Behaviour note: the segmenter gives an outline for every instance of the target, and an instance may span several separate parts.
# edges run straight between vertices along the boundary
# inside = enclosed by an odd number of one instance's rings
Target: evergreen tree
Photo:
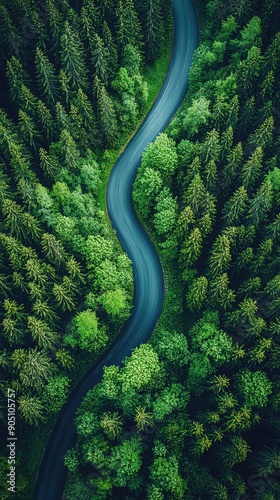
[[[55,72],[54,66],[50,62],[45,54],[37,46],[35,54],[35,63],[37,83],[41,93],[45,98],[47,106],[48,106],[52,109],[59,98],[59,84],[58,79]]]
[[[144,40],[145,50],[147,54],[149,60],[154,60],[159,54],[161,46],[164,33],[164,27],[160,1],[156,0],[145,0],[141,6],[142,14],[141,19],[143,27]]]
[[[112,99],[110,97],[105,87],[99,81],[96,85],[97,89],[97,102],[98,116],[100,124],[101,131],[104,137],[107,144],[111,146],[116,142],[117,136],[117,124],[116,115]]]
[[[72,87],[76,90],[80,88],[85,91],[88,87],[87,68],[85,61],[84,48],[80,40],[78,33],[70,25],[66,20],[64,27],[63,33],[60,40],[61,46],[60,57],[61,55],[61,64],[66,76]]]
[[[117,19],[116,26],[118,47],[123,55],[124,48],[127,44],[136,45],[137,48],[140,49],[142,44],[140,23],[132,0],[127,0],[124,4],[123,0],[119,0],[117,10]]]
[[[91,54],[92,62],[95,72],[95,73],[98,78],[103,84],[107,85],[109,76],[109,69],[110,57],[108,48],[105,47],[102,39],[97,33],[93,37]]]

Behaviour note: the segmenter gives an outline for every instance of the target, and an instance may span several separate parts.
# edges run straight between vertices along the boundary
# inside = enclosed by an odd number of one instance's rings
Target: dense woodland
[[[72,384],[111,342],[130,313],[133,290],[131,263],[119,246],[102,207],[105,192],[103,170],[113,148],[119,148],[134,129],[145,108],[148,96],[147,84],[142,75],[144,64],[153,62],[159,55],[163,41],[167,40],[171,27],[171,2],[122,0],[68,0],[0,0],[0,69],[2,77],[0,88],[0,297],[1,435],[7,435],[7,386],[16,391],[17,409],[17,431],[21,436],[25,428],[32,434],[32,426],[39,427],[57,413],[66,400]],[[20,465],[28,460],[18,448],[17,460],[17,494],[22,500],[32,479],[22,476]],[[7,449],[5,440],[0,458],[1,465],[2,499],[6,498]]]
[[[280,399],[279,395],[280,343],[280,213],[280,150],[279,129],[280,29],[279,5],[277,1],[239,0],[197,0],[201,42],[194,56],[187,95],[182,107],[166,131],[147,147],[134,186],[133,196],[137,212],[151,234],[160,253],[165,272],[167,295],[162,317],[150,342],[135,349],[131,357],[125,359],[121,368],[114,366],[105,368],[102,383],[90,391],[79,409],[76,421],[79,442],[64,457],[70,474],[64,498],[125,499],[243,500],[247,499],[280,500]]]

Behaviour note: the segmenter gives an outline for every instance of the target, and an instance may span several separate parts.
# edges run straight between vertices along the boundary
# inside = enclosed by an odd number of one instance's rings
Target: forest
[[[87,499],[210,500],[280,500],[280,378],[280,212],[280,148],[279,129],[280,27],[279,6],[277,0],[196,0],[201,41],[194,55],[185,101],[167,129],[145,149],[133,190],[133,200],[138,215],[157,248],[164,271],[166,294],[163,312],[150,341],[137,347],[121,366],[105,367],[102,382],[89,391],[76,416],[77,442],[65,455],[68,478],[63,496],[65,500]],[[101,198],[106,167],[113,148],[120,148],[136,127],[146,108],[148,90],[143,75],[144,65],[158,59],[172,30],[171,1],[55,0],[34,1],[0,0],[1,71],[4,76],[0,88],[1,163],[0,176],[0,289],[2,425],[5,432],[7,386],[17,392],[19,426],[23,433],[53,422],[73,384],[111,343],[130,314],[133,294],[132,266],[112,233]],[[30,469],[23,467],[17,481],[18,499],[30,498]],[[6,481],[6,449],[1,450],[1,480]],[[24,458],[19,454],[19,470]]]
[[[0,87],[0,291],[1,436],[7,433],[7,387],[15,391],[17,427],[20,442],[17,452],[17,498],[31,498],[42,452],[56,417],[74,385],[118,334],[123,323],[130,314],[133,292],[132,264],[122,250],[111,228],[106,214],[105,197],[108,169],[116,151],[120,149],[134,130],[149,104],[148,85],[143,76],[144,67],[160,57],[163,43],[172,31],[171,1],[146,3],[127,1],[99,0],[68,1],[64,0],[0,0],[0,69],[3,76]],[[1,444],[1,499],[10,498],[6,483],[8,469],[6,441]]]

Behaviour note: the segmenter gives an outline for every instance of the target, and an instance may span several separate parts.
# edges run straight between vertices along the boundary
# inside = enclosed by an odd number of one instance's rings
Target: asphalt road
[[[150,240],[138,220],[133,208],[131,194],[132,186],[144,149],[167,125],[181,104],[187,87],[188,75],[193,53],[198,44],[198,24],[193,0],[174,0],[174,37],[172,53],[166,77],[157,99],[144,121],[116,163],[109,180],[107,192],[107,201],[108,213],[118,238],[133,264],[135,292],[132,313],[120,336],[110,347],[100,360],[80,382],[73,391],[60,413],[43,456],[35,488],[34,500],[61,500],[65,481],[66,471],[63,462],[63,457],[68,449],[74,444],[76,437],[74,422],[75,412],[88,391],[101,380],[104,366],[113,364],[120,365],[123,359],[131,354],[131,350],[149,339],[160,315],[164,298],[164,286],[162,270],[157,254]]]

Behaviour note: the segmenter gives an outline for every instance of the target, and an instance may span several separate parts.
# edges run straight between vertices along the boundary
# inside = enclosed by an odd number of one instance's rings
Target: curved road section
[[[173,47],[169,67],[161,90],[152,108],[142,124],[116,163],[109,180],[107,192],[107,203],[109,216],[118,238],[133,264],[135,290],[132,314],[123,329],[122,333],[76,387],[61,411],[43,456],[35,489],[35,500],[61,500],[66,472],[63,462],[63,457],[68,449],[74,444],[76,436],[74,422],[75,412],[88,391],[101,380],[104,366],[113,364],[120,365],[123,359],[131,354],[131,350],[149,339],[161,312],[164,296],[164,286],[162,270],[157,254],[149,238],[138,220],[133,208],[132,199],[132,186],[141,158],[142,153],[147,146],[159,133],[163,131],[179,107],[185,95],[190,67],[193,53],[198,43],[198,24],[193,0],[174,0],[174,32]]]

